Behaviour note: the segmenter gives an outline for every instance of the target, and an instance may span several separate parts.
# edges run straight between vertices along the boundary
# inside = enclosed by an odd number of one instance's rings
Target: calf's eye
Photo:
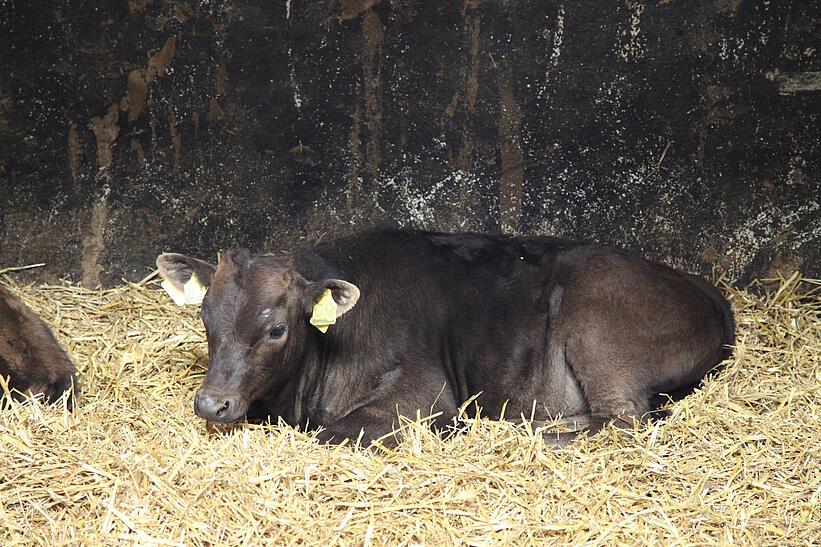
[[[281,323],[273,327],[270,333],[270,339],[276,339],[281,338],[285,333],[287,329],[287,324]]]

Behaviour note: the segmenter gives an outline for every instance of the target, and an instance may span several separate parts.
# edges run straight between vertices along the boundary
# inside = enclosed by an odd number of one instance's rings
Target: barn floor
[[[203,421],[193,416],[192,397],[203,376],[206,352],[202,330],[195,310],[177,308],[151,283],[95,292],[71,287],[20,287],[4,276],[2,280],[52,323],[80,369],[85,390],[75,414],[37,404],[18,405],[0,413],[0,535],[3,545],[208,544],[435,544],[697,544],[804,545],[821,543],[821,282],[795,278],[767,284],[762,294],[728,290],[738,319],[738,350],[724,371],[692,396],[674,405],[668,421],[620,434],[612,429],[553,452],[526,426],[476,420],[467,434],[442,442],[417,425],[408,424],[409,439],[394,452],[370,452],[347,447],[321,448],[311,437],[287,427],[244,426],[227,433],[206,433]]]

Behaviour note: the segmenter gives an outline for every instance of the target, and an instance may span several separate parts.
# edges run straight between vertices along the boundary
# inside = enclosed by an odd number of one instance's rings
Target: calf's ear
[[[313,313],[314,307],[322,298],[326,290],[330,290],[332,298],[336,304],[336,317],[339,317],[354,307],[360,296],[360,291],[358,287],[346,281],[338,279],[328,279],[320,281],[309,283],[306,287],[303,294],[303,308],[308,317]]]
[[[14,297],[11,293],[7,291],[0,285],[0,326],[7,328],[12,328],[16,329],[19,327],[23,312],[21,308],[21,302]]]
[[[188,304],[201,304],[216,268],[209,263],[183,255],[174,253],[165,253],[158,256],[156,263],[161,277],[163,279],[162,286],[176,304],[182,306]]]

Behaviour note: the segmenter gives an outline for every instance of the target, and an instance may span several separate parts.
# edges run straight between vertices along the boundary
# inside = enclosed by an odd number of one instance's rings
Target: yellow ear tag
[[[193,305],[201,304],[208,288],[202,285],[196,275],[192,274],[190,279],[186,282],[181,290],[175,286],[168,280],[164,280],[161,284],[161,286],[178,306]]]
[[[326,333],[330,325],[335,324],[337,316],[337,304],[333,298],[331,289],[325,289],[321,298],[316,303],[313,308],[311,317],[309,321],[314,326],[323,333]]]

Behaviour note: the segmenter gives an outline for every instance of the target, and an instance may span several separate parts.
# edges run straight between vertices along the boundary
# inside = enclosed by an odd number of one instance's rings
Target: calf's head
[[[54,402],[68,390],[78,391],[77,380],[74,365],[57,341],[47,324],[20,300],[5,289],[0,286],[0,375],[9,380],[9,388],[23,394],[36,395],[42,394],[47,402]],[[70,396],[67,400],[67,405],[71,408],[73,400]]]
[[[202,296],[201,313],[208,343],[209,360],[206,378],[195,396],[194,407],[197,415],[210,421],[229,422],[243,418],[252,402],[272,398],[297,377],[311,327],[309,321],[316,304],[329,289],[336,306],[336,317],[341,316],[355,305],[359,297],[359,289],[351,283],[335,278],[308,280],[296,270],[290,258],[278,256],[253,256],[245,248],[226,251],[217,267],[202,261],[178,254],[169,253],[158,256],[157,264],[166,289],[177,302],[195,303],[198,295]],[[198,285],[207,289],[203,297]]]

